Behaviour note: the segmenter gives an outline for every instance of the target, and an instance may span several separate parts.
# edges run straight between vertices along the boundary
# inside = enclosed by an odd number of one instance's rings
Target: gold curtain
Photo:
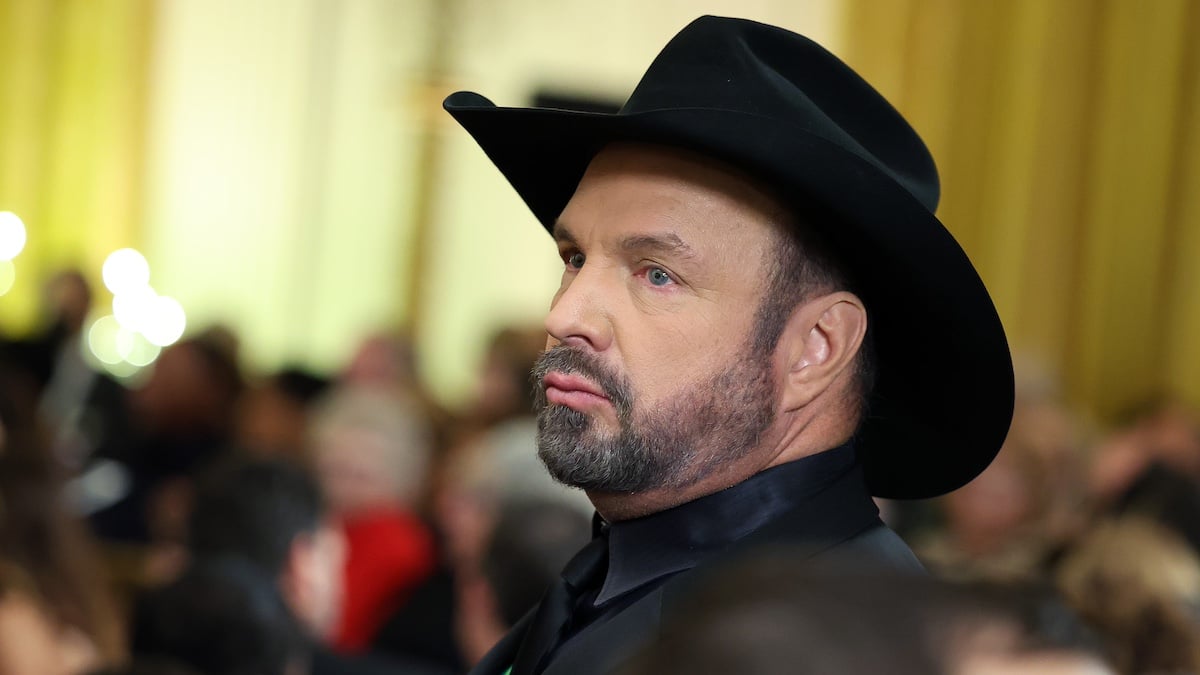
[[[25,250],[15,259],[16,281],[11,291],[0,299],[0,325],[10,332],[26,329],[35,321],[40,283],[62,267],[77,266],[98,283],[100,266],[109,251],[136,244],[141,212],[141,181],[147,74],[153,0],[0,0],[0,211],[13,211],[24,220],[28,238]]]
[[[1152,394],[1177,394],[1200,406],[1200,0],[848,0],[843,57],[894,102],[928,142],[941,172],[943,195],[939,216],[964,246],[994,297],[1015,353],[1046,364],[1061,376],[1069,397],[1103,419]],[[931,327],[939,339],[954,340],[953,327]]]

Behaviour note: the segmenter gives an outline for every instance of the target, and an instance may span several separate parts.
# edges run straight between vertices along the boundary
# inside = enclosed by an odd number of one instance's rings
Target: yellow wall
[[[846,13],[846,59],[891,97],[927,140],[942,172],[944,200],[938,213],[975,262],[994,297],[1014,349],[1059,371],[1071,398],[1103,417],[1161,391],[1178,393],[1200,406],[1200,279],[1195,270],[1200,254],[1200,198],[1197,147],[1200,121],[1200,4],[1192,1],[1119,2],[1018,0],[991,2],[853,0]]]
[[[25,250],[15,259],[16,281],[11,291],[0,299],[0,327],[11,332],[31,329],[36,320],[40,286],[53,272],[65,266],[79,266],[98,280],[101,263],[109,251],[137,241],[140,232],[146,72],[154,5],[150,0],[5,0],[0,3],[0,141],[0,211],[12,211],[23,219],[29,236]]]
[[[414,171],[411,147],[419,130],[409,92],[423,69],[426,2],[306,0],[208,0],[161,3],[153,70],[145,244],[156,287],[181,299],[194,325],[226,321],[241,334],[247,363],[262,370],[292,361],[330,369],[342,362],[360,334],[404,320],[405,248],[413,227],[406,205],[411,200]]]

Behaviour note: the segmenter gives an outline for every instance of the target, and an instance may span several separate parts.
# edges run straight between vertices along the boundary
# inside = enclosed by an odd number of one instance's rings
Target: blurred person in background
[[[1038,482],[1043,476],[1033,459],[1016,448],[1010,439],[994,461],[977,479],[940,500],[946,522],[945,530],[914,544],[918,557],[936,573],[957,578],[1020,578],[1035,570],[1040,559],[1040,545],[1032,541],[1037,521],[1037,495],[1041,489]]]
[[[302,462],[306,460],[306,432],[310,415],[315,404],[329,388],[329,381],[323,377],[296,367],[289,367],[272,374],[246,390],[238,401],[235,417],[235,441],[238,447],[257,456],[282,457]]]
[[[29,338],[0,345],[0,358],[11,372],[20,374],[33,387],[39,400],[39,413],[52,430],[51,449],[70,470],[77,471],[89,460],[97,449],[125,440],[129,431],[124,387],[108,375],[93,368],[84,359],[83,328],[91,308],[93,296],[90,285],[82,273],[74,269],[66,269],[52,276],[42,288],[41,324]]]
[[[312,674],[343,673],[348,675],[393,672],[404,666],[403,672],[426,673],[416,665],[334,654],[325,646],[332,638],[340,613],[345,549],[342,532],[330,517],[316,480],[305,468],[285,459],[234,459],[207,473],[199,486],[189,527],[189,554],[194,559],[240,558],[251,562],[272,579],[307,640]]]
[[[944,530],[934,532],[914,545],[919,557],[938,573],[961,578],[1026,578],[1036,574],[1043,559],[1067,534],[1054,529],[1065,526],[1054,520],[1060,500],[1068,500],[1070,492],[1065,493],[1056,473],[1060,468],[1055,459],[1039,452],[1023,410],[1019,405],[1013,428],[996,458],[982,474],[966,486],[942,498],[939,504],[945,520]]]
[[[344,533],[346,543],[342,610],[331,642],[336,649],[349,653],[365,651],[386,617],[406,602],[411,591],[432,573],[436,558],[433,535],[415,511],[427,479],[431,440],[429,424],[417,402],[394,390],[347,384],[336,386],[314,411],[309,430],[309,446],[316,473],[332,515]]]
[[[91,672],[100,662],[93,645],[85,636],[59,623],[48,611],[43,601],[20,580],[20,575],[8,569],[0,568],[0,675],[80,675]]]
[[[1102,634],[1121,673],[1132,675],[1159,673],[1200,673],[1200,556],[1172,531],[1147,519],[1136,517],[1126,517],[1099,524],[1066,552],[1055,567],[1056,582],[1071,605]]]
[[[22,353],[26,367],[34,374],[41,387],[47,387],[57,375],[61,367],[73,368],[82,365],[81,335],[83,327],[92,305],[92,293],[90,285],[81,272],[75,269],[65,269],[52,276],[43,286],[41,300],[41,326],[34,335],[23,343]]]
[[[414,592],[409,602],[387,621],[374,642],[378,650],[437,662],[453,672],[461,672],[478,658],[480,645],[496,637],[489,627],[494,625],[485,584],[485,559],[497,520],[509,504],[533,501],[573,512],[586,522],[595,510],[582,492],[568,488],[552,480],[536,457],[536,427],[532,419],[517,418],[507,421],[482,434],[468,436],[449,453],[434,490],[433,507],[434,524],[441,544],[438,568],[428,581]]]
[[[129,442],[101,449],[99,455],[122,466],[128,488],[114,504],[91,515],[92,526],[103,539],[136,544],[164,541],[183,541],[194,475],[221,457],[231,445],[234,406],[243,384],[235,348],[222,331],[209,331],[179,342],[163,350],[144,385],[130,392],[130,409],[134,435]]]
[[[512,418],[533,416],[534,387],[529,378],[537,358],[544,349],[546,336],[543,327],[512,326],[501,329],[492,335],[480,366],[471,402],[464,413],[464,421],[469,428],[485,431]]]
[[[456,598],[456,635],[462,652],[469,663],[475,664],[534,606],[557,579],[560,570],[591,537],[591,520],[576,505],[553,499],[512,497],[502,503],[481,558],[479,574],[460,576]]]
[[[134,621],[132,647],[137,658],[165,658],[191,668],[202,675],[302,675],[309,672],[309,650],[294,619],[281,598],[276,584],[262,569],[248,560],[236,557],[196,559],[181,577],[164,587],[152,591],[139,602]]]
[[[444,537],[451,564],[459,571],[478,570],[493,528],[505,505],[523,499],[559,503],[589,518],[595,509],[583,493],[553,481],[545,472],[536,454],[537,440],[536,422],[530,418],[509,420],[457,449],[435,501],[435,517]]]
[[[913,541],[919,557],[938,573],[958,578],[1033,578],[1041,573],[1044,562],[1086,526],[1090,505],[1087,498],[1084,447],[1080,425],[1060,399],[1051,377],[1026,365],[1017,375],[1017,394],[1012,425],[1001,450],[990,466],[972,482],[935,502],[943,521],[942,527],[929,528]]]
[[[1134,516],[1150,520],[1169,530],[1189,546],[1196,555],[1200,555],[1200,481],[1160,464],[1154,464],[1141,474],[1133,484],[1114,502],[1108,504],[1096,515],[1101,523],[1108,518]]]
[[[1200,480],[1200,417],[1197,412],[1178,399],[1164,396],[1153,398],[1134,407],[1124,415],[1122,422],[1095,447],[1089,486],[1097,500],[1110,503],[1118,500],[1152,469],[1159,468],[1192,480]]]
[[[456,426],[452,417],[436,400],[420,379],[418,354],[411,338],[406,331],[390,331],[373,334],[362,340],[337,379],[338,384],[360,389],[380,390],[409,399],[418,407],[430,426],[432,452],[438,457],[450,444]]]
[[[1140,515],[1167,527],[1181,537],[1200,555],[1200,418],[1194,410],[1175,398],[1155,398],[1137,407],[1127,416],[1127,420],[1099,443],[1095,450],[1089,485],[1101,516]]]
[[[199,671],[175,659],[164,657],[136,657],[122,667],[110,667],[89,673],[89,675],[205,675]]]
[[[52,309],[50,327],[39,340],[48,355],[53,357],[41,400],[41,411],[44,417],[55,429],[55,451],[68,466],[77,469],[86,462],[97,449],[127,439],[129,431],[125,388],[106,373],[95,370],[84,359],[83,329],[92,305],[92,291],[86,279],[78,270],[66,270],[53,277],[45,289],[46,306]]]
[[[1049,589],[1025,585],[957,585],[925,577],[892,577],[858,570],[853,562],[812,565],[810,552],[797,549],[779,549],[727,562],[684,590],[668,605],[660,634],[620,672],[624,675],[647,675],[681,671],[696,675],[743,673],[747,675],[879,675],[1115,675],[1096,638]]]
[[[519,471],[537,482],[553,485],[536,460],[535,429],[532,413],[533,397],[530,373],[546,337],[540,328],[509,326],[494,333],[477,372],[472,396],[441,434],[441,449],[432,456],[425,504],[439,542],[437,568],[402,607],[387,620],[374,641],[377,648],[392,653],[429,660],[457,673],[473,660],[463,653],[462,641],[458,637],[460,572],[477,579],[480,556],[500,503],[494,486],[511,482],[513,472],[508,470],[506,457],[519,456],[525,459]]]
[[[396,393],[412,395],[414,390],[420,388],[415,349],[410,339],[401,333],[385,332],[368,336],[359,343],[339,378],[342,383],[360,387],[389,389]]]
[[[0,499],[0,673],[7,675],[75,674],[107,664],[120,663],[124,657],[124,630],[102,567],[84,526],[67,511],[60,466],[43,443],[47,435],[37,430],[31,400],[9,389],[7,373],[0,372]]]
[[[323,640],[330,636],[338,615],[344,547],[341,532],[331,523],[316,480],[303,468],[285,460],[232,460],[206,473],[198,486],[188,529],[188,554],[193,559],[240,557],[256,565],[277,583],[284,599],[299,621],[313,638]]]

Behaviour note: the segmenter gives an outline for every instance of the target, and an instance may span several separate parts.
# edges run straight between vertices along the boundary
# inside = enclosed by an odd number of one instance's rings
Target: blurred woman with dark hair
[[[10,388],[0,383],[0,426],[4,430],[0,448],[0,673],[78,673],[123,659],[123,636],[118,614],[106,591],[103,572],[84,528],[64,510],[60,471],[42,445],[32,409],[26,410]]]

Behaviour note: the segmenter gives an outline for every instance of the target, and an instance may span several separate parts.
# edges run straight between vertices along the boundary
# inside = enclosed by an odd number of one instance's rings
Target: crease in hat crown
[[[702,15],[674,36],[654,59],[616,117],[692,109],[718,111],[738,116],[767,118],[792,127],[794,133],[815,135],[862,159],[906,189],[931,213],[935,212],[940,197],[940,184],[933,158],[917,133],[886,99],[836,56],[807,37],[773,26],[742,19]],[[491,101],[476,92],[458,92],[446,98],[446,108],[495,108]],[[871,119],[862,119],[864,109],[873,112]]]

